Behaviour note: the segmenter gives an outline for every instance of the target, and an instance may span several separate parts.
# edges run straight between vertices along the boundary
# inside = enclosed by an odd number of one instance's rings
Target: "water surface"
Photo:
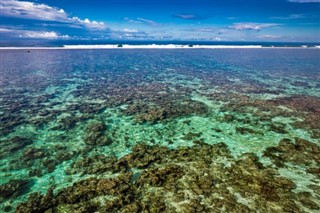
[[[320,124],[320,49],[239,49],[135,50],[108,50],[5,50],[1,50],[0,107],[0,198],[2,211],[11,212],[17,208],[18,212],[41,212],[48,210],[70,212],[116,212],[120,210],[126,212],[152,211],[157,212],[243,212],[247,211],[304,212],[316,212],[320,205],[319,152]],[[30,205],[21,203],[28,201]]]

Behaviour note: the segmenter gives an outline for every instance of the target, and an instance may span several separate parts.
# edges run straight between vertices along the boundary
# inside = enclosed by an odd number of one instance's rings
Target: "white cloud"
[[[218,41],[222,41],[223,39],[219,37],[215,37],[211,40]]]
[[[137,21],[137,20],[130,19],[127,17],[126,17],[123,19],[131,23],[139,24],[143,23],[141,21]]]
[[[229,28],[237,30],[253,30],[260,31],[264,28],[272,27],[277,26],[281,25],[280,24],[270,23],[255,23],[249,22],[247,23],[234,23],[233,25],[229,26]]]
[[[259,36],[259,38],[270,39],[278,39],[283,37],[281,36],[273,35],[269,35],[267,34],[265,35]]]
[[[60,35],[56,32],[52,31],[40,31],[24,30],[16,29],[4,28],[0,28],[0,33],[3,33],[12,35],[14,37],[26,38],[30,38],[49,39],[67,39],[71,37],[67,35]]]
[[[284,17],[269,17],[272,19],[289,20],[296,19],[301,19],[306,18],[306,15],[304,14],[291,14],[291,15]]]
[[[124,29],[121,31],[128,33],[134,33],[138,32],[138,30],[132,29]]]
[[[320,0],[288,0],[289,2],[300,3],[320,3]]]
[[[204,20],[210,18],[209,16],[205,16],[194,14],[173,14],[172,17],[174,18],[178,18],[186,20],[199,20],[197,21]]]
[[[126,17],[123,19],[131,23],[140,24],[146,24],[152,26],[160,26],[161,24],[155,21],[143,18],[139,18],[141,17],[135,19],[131,19],[127,17]]]
[[[0,33],[3,32],[3,33],[12,32],[12,30],[11,29],[1,28],[0,29]]]
[[[51,39],[55,39],[59,38],[59,35],[55,32],[51,31],[53,32],[42,32],[32,31],[28,31],[23,34],[19,35],[19,37],[28,38],[36,38]]]
[[[95,29],[99,30],[106,29],[106,25],[103,22],[91,21],[87,18],[83,20],[77,17],[71,17],[62,9],[54,7],[49,6],[45,4],[40,4],[32,2],[25,1],[9,0],[1,0],[0,5],[1,16],[12,17],[26,19],[30,19],[46,21],[53,21],[67,23],[80,25],[90,29]]]
[[[123,29],[115,30],[111,30],[110,33],[111,38],[116,39],[146,39],[150,38],[150,35],[147,33],[146,32],[134,29],[131,29],[125,28]]]
[[[79,23],[90,29],[94,29],[101,30],[106,29],[106,25],[103,22],[91,21],[87,18],[83,20],[79,19],[81,18],[76,17],[72,17],[71,20],[72,20],[76,23]]]
[[[137,20],[141,22],[142,23],[143,23],[153,26],[159,26],[160,24],[152,20],[145,19],[143,18],[137,18]]]
[[[214,28],[198,28],[200,29],[195,29],[196,31],[203,32],[212,33],[216,33],[218,30]]]
[[[216,28],[212,27],[209,27],[205,28],[190,28],[184,29],[181,31],[185,31],[189,33],[192,32],[200,33],[199,32],[208,34],[212,35],[213,34],[221,35],[227,33],[227,30],[225,29]]]
[[[67,15],[64,10],[57,8],[51,7],[45,4],[38,4],[31,2],[24,1],[8,0],[2,0],[0,3],[1,15],[6,16],[12,17],[16,17],[28,19],[46,20],[50,21],[61,20],[68,20]]]

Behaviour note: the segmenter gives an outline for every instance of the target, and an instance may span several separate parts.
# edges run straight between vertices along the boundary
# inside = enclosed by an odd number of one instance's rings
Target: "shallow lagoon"
[[[149,50],[111,49],[104,50],[1,50],[0,107],[0,198],[2,211],[32,212],[42,212],[49,209],[58,212],[143,212],[222,212],[277,211],[317,212],[320,206],[320,151],[319,147],[320,129],[320,50],[314,49],[193,49]]]

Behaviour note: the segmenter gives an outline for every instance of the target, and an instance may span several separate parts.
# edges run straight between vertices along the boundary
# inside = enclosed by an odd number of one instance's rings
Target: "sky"
[[[77,40],[103,41],[114,40],[171,40],[194,41],[243,41],[248,42],[252,41],[273,42],[320,42],[320,0],[36,0],[32,1],[0,0],[0,35],[2,41],[17,41],[26,42],[30,40],[60,40],[64,41]]]

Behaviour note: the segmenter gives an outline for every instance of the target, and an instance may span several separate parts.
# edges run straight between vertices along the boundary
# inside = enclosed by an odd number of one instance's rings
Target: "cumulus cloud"
[[[53,21],[80,25],[90,29],[96,29],[100,30],[106,28],[106,26],[103,22],[91,21],[88,19],[83,20],[77,17],[70,17],[63,9],[52,7],[48,5],[25,1],[9,0],[2,0],[0,3],[1,16],[12,17],[24,19],[29,19],[45,21]]]
[[[229,28],[237,30],[255,30],[259,32],[260,31],[264,28],[272,27],[277,26],[279,26],[279,24],[271,23],[255,23],[250,22],[246,23],[234,23],[233,25],[229,26]]]
[[[173,18],[177,18],[187,20],[204,20],[210,18],[207,16],[202,16],[194,14],[173,14],[172,16]]]
[[[4,28],[0,28],[0,33],[8,34],[14,37],[25,38],[29,38],[48,39],[66,39],[71,37],[67,35],[60,35],[56,32],[52,31],[42,31],[24,30],[16,29]]]
[[[79,19],[81,18],[76,17],[72,17],[71,20],[72,20],[76,23],[79,23],[86,27],[86,28],[93,29],[101,30],[106,29],[106,25],[103,22],[91,21],[87,18],[83,20]]]
[[[320,0],[288,0],[288,2],[301,3],[320,3]]]

